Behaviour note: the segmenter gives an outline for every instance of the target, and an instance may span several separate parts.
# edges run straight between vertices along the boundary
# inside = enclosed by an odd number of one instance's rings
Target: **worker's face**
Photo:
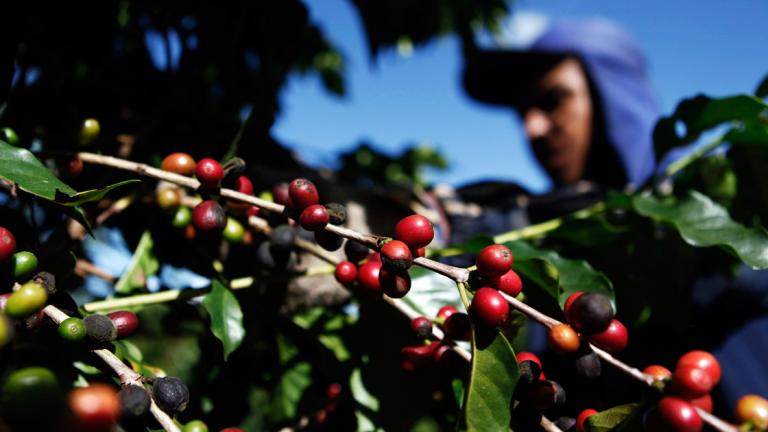
[[[587,156],[592,138],[593,106],[586,74],[578,61],[573,58],[566,58],[556,65],[537,80],[533,86],[532,93],[527,100],[531,103],[519,108],[523,121],[525,132],[530,140],[536,157],[556,184],[567,184],[576,182],[583,177],[587,161]]]

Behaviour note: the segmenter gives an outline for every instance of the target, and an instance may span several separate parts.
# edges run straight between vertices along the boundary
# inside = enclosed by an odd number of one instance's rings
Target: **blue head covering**
[[[605,134],[610,146],[614,149],[624,169],[627,183],[638,186],[645,182],[653,172],[655,160],[652,142],[652,131],[659,114],[647,73],[647,63],[638,45],[617,25],[602,19],[559,21],[547,28],[527,51],[504,49],[482,50],[469,59],[464,75],[464,84],[470,96],[488,103],[514,106],[522,93],[520,89],[563,56],[570,55],[577,57],[582,63],[597,94],[604,119]]]

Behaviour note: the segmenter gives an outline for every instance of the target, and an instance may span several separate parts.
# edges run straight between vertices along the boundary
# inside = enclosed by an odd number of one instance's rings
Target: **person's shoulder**
[[[456,189],[456,193],[462,201],[474,203],[480,206],[486,207],[520,207],[520,200],[526,201],[532,195],[526,188],[517,183],[505,181],[487,180],[483,180],[463,185]]]

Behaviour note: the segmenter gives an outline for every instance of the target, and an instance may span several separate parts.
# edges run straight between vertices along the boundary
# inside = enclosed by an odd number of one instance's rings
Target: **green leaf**
[[[282,365],[286,366],[275,388],[271,402],[271,407],[268,414],[271,422],[277,423],[295,419],[302,396],[312,383],[312,365],[307,361],[296,361],[296,356],[300,354],[298,348],[285,339],[282,335],[278,334],[276,338]]]
[[[135,290],[143,290],[146,285],[146,278],[158,271],[159,267],[159,263],[154,254],[153,247],[153,241],[150,231],[146,230],[143,234],[132,257],[128,267],[117,282],[115,286],[116,292],[127,294]]]
[[[473,352],[470,378],[466,393],[464,408],[466,426],[468,431],[508,430],[510,425],[513,394],[519,378],[519,372],[514,352],[508,340],[495,329],[483,329],[475,328],[473,334]]]
[[[76,193],[73,195],[68,195],[57,191],[55,195],[55,201],[60,204],[67,206],[76,206],[84,203],[98,201],[104,198],[108,192],[118,187],[130,184],[140,183],[142,181],[138,179],[132,179],[116,183],[105,187],[101,189],[95,189]]]
[[[360,408],[355,410],[358,431],[377,431],[381,429],[375,425],[375,419],[371,418],[371,414],[378,413],[380,404],[378,399],[367,390],[363,382],[361,369],[357,367],[352,372],[350,376],[350,389],[356,403]]]
[[[219,281],[214,279],[212,283],[211,291],[203,298],[203,304],[210,316],[211,320],[210,326],[213,334],[222,342],[224,350],[224,360],[226,361],[228,357],[241,343],[244,337],[245,332],[242,322],[243,315],[238,301],[232,292]]]
[[[636,420],[641,420],[642,409],[640,404],[636,403],[632,403],[615,407],[589,416],[585,424],[587,432],[629,431],[643,431],[642,424]]]
[[[765,76],[762,80],[758,86],[755,91],[755,94],[757,97],[764,98],[768,95],[768,76]]]
[[[601,293],[614,300],[613,287],[609,279],[602,273],[596,270],[587,261],[564,258],[554,251],[537,248],[524,241],[506,242],[515,258],[514,270],[529,279],[542,288],[563,306],[564,302],[572,293],[580,291]]]
[[[684,241],[693,246],[700,247],[718,246],[732,253],[754,269],[768,269],[768,234],[762,227],[748,228],[732,220],[726,209],[716,203],[706,196],[696,191],[689,191],[687,195],[679,198],[671,197],[661,199],[649,194],[638,195],[633,200],[634,207],[640,214],[671,225],[677,229]]]
[[[351,355],[340,333],[346,328],[354,324],[355,320],[351,317],[337,311],[330,311],[323,307],[315,307],[303,312],[293,315],[292,319],[297,325],[314,334],[320,343],[324,345],[328,350],[332,351],[338,360],[343,362],[350,359]]]

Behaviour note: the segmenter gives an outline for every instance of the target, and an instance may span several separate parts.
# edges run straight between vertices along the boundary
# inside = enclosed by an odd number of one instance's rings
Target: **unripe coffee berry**
[[[0,348],[6,346],[13,338],[15,334],[14,324],[8,317],[1,313],[0,314]]]
[[[143,416],[150,410],[151,398],[148,391],[143,386],[135,385],[127,385],[118,392],[118,398],[120,402],[122,417],[133,418],[139,418]]]
[[[205,158],[196,163],[195,175],[203,188],[211,189],[217,187],[223,178],[224,174],[222,166],[217,161],[210,158]]]
[[[663,366],[659,365],[651,365],[647,367],[642,371],[647,375],[649,375],[658,381],[665,380],[671,378],[672,372],[668,369]]]
[[[513,266],[513,256],[510,250],[506,246],[499,244],[495,244],[487,246],[481,250],[476,259],[476,265],[479,272],[488,277],[498,277],[504,275]]]
[[[179,206],[181,202],[181,193],[178,188],[172,187],[164,187],[157,190],[155,196],[155,200],[157,204],[161,209],[168,210],[175,208]]]
[[[613,319],[607,329],[602,332],[588,336],[589,342],[602,349],[610,353],[618,352],[626,348],[628,341],[628,333],[624,325],[620,321]]]
[[[94,383],[87,387],[74,389],[69,393],[69,405],[75,421],[79,430],[86,431],[110,431],[116,423],[120,413],[120,403],[115,389],[108,385],[99,383]]]
[[[246,231],[243,225],[236,219],[232,217],[228,217],[225,227],[223,231],[222,235],[224,239],[231,243],[243,243],[245,237]]]
[[[488,287],[484,287],[477,290],[470,307],[473,319],[480,324],[489,327],[498,327],[506,321],[509,311],[509,305],[497,290]]]
[[[433,327],[432,323],[427,317],[422,316],[412,319],[410,325],[411,329],[418,338],[424,339],[432,335]]]
[[[38,263],[38,259],[33,253],[26,251],[22,251],[14,254],[11,261],[13,274],[14,278],[21,279],[29,275],[36,270]]]
[[[563,355],[575,354],[579,349],[580,345],[580,340],[578,335],[568,324],[559,324],[550,328],[548,332],[548,343],[551,349],[557,353]]]
[[[426,217],[416,214],[405,217],[398,222],[395,227],[395,238],[405,243],[410,249],[415,250],[429,245],[434,237],[434,230],[430,221]]]
[[[202,232],[221,232],[225,227],[227,218],[224,210],[218,202],[211,200],[206,200],[195,206],[192,212],[192,222],[196,230]]]
[[[290,182],[288,191],[292,205],[295,209],[301,211],[308,207],[319,203],[319,197],[318,192],[314,184],[306,178],[297,178]]]
[[[5,312],[9,317],[16,318],[24,318],[41,310],[45,305],[48,299],[48,294],[44,287],[38,283],[31,281],[24,284],[16,291],[11,294],[5,305]]]
[[[7,229],[3,227],[0,227],[0,263],[2,263],[9,259],[14,254],[16,247],[16,242],[15,238],[11,232]]]
[[[192,214],[191,210],[187,207],[182,206],[177,208],[174,214],[172,221],[172,225],[177,228],[184,228],[188,226],[191,222]]]
[[[585,428],[584,425],[588,417],[598,413],[595,409],[585,409],[577,416],[576,423],[576,428],[577,432],[585,432]]]
[[[164,158],[161,164],[161,169],[167,171],[182,175],[189,176],[195,173],[196,165],[195,160],[188,153],[178,152],[169,155]]]
[[[750,422],[758,428],[763,430],[768,428],[768,400],[757,395],[745,395],[737,401],[735,412],[736,419],[740,422]]]
[[[139,320],[135,313],[128,311],[115,311],[106,315],[112,321],[116,328],[117,332],[117,338],[121,338],[129,336],[136,332],[139,326]]]
[[[402,298],[409,292],[411,285],[410,275],[405,271],[392,271],[382,266],[379,272],[379,283],[383,292],[388,296],[392,298]]]
[[[695,350],[685,354],[678,359],[677,368],[686,366],[693,367],[703,370],[710,376],[713,385],[715,385],[719,382],[721,375],[721,368],[716,358],[711,354],[705,351]]]
[[[336,203],[329,203],[324,205],[328,211],[330,217],[329,222],[334,225],[342,225],[346,223],[347,217],[347,213],[346,208],[342,204]]]
[[[703,426],[703,422],[693,406],[688,401],[674,397],[668,396],[661,398],[658,404],[656,413],[662,425],[673,430],[683,432],[697,432],[701,430]]]
[[[329,215],[327,210],[323,205],[313,204],[304,208],[300,215],[299,220],[301,227],[309,231],[317,231],[322,229],[329,223]]]
[[[343,261],[337,265],[335,270],[334,275],[337,281],[343,286],[348,287],[353,284],[357,277],[357,266],[353,263],[349,261]]]
[[[472,336],[472,330],[470,316],[464,313],[457,312],[449,316],[445,321],[443,325],[446,337],[453,340],[462,341],[469,341]]]
[[[91,143],[97,139],[100,133],[100,125],[97,119],[91,118],[87,118],[82,122],[81,127],[79,133],[79,140],[81,145],[86,145]]]
[[[569,322],[574,328],[583,333],[588,334],[593,334],[602,332],[607,329],[614,317],[614,310],[611,302],[609,298],[602,294],[589,292],[582,295],[575,299],[569,309],[570,320]]]
[[[199,420],[192,420],[183,427],[182,432],[209,432],[207,425],[203,422]]]
[[[85,324],[81,319],[75,317],[71,317],[66,319],[59,324],[58,331],[61,337],[66,340],[73,341],[83,340],[87,334]]]
[[[673,373],[671,383],[671,389],[676,393],[687,399],[692,399],[701,397],[710,392],[714,386],[709,374],[704,370],[689,366],[677,367]]]
[[[87,335],[92,339],[101,343],[115,340],[117,337],[117,329],[111,319],[103,315],[95,314],[86,317],[83,319],[86,329]]]
[[[381,269],[381,263],[373,261],[369,261],[362,265],[358,268],[357,279],[361,292],[370,297],[380,298],[383,291],[379,280],[379,276]]]
[[[189,391],[187,386],[181,379],[173,377],[156,378],[153,382],[153,392],[154,398],[159,407],[170,414],[184,411],[189,401]]]
[[[17,146],[20,140],[18,135],[12,128],[8,127],[0,128],[0,140],[4,141],[12,146]]]
[[[408,269],[412,265],[413,259],[410,248],[403,242],[398,240],[391,240],[383,245],[380,251],[383,267],[389,270],[396,271],[403,271]]]

